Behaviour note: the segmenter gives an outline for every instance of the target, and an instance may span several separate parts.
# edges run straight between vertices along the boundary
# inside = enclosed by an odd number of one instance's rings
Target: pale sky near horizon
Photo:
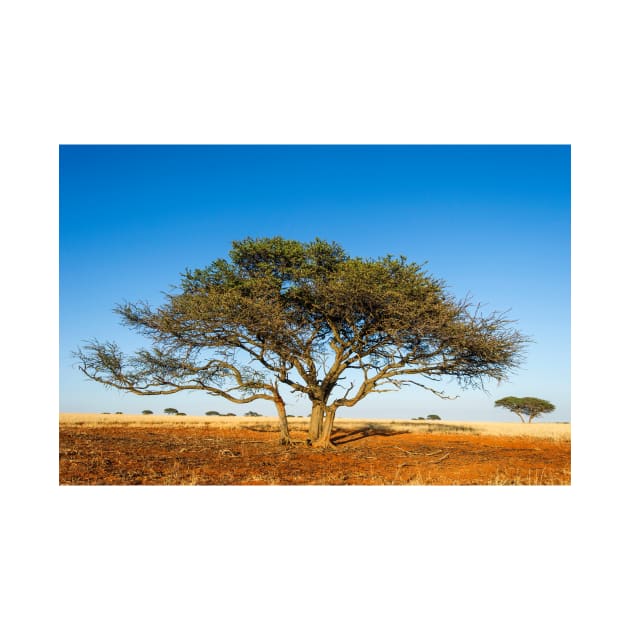
[[[156,306],[186,268],[202,267],[227,254],[234,239],[278,235],[303,241],[318,237],[339,242],[351,255],[378,257],[389,253],[427,264],[427,271],[447,282],[449,291],[459,297],[469,294],[487,310],[508,311],[522,332],[533,339],[523,366],[506,384],[487,384],[487,391],[463,390],[447,380],[440,386],[457,399],[445,401],[417,388],[370,396],[353,408],[343,409],[341,417],[417,417],[434,413],[451,420],[519,421],[515,415],[494,407],[494,400],[504,396],[534,396],[553,401],[557,410],[540,421],[570,421],[570,147],[565,145],[427,146],[400,145],[116,146],[65,145],[60,147],[60,412],[139,412],[146,408],[158,413],[170,406],[191,415],[201,415],[210,409],[241,414],[251,409],[268,416],[274,413],[272,404],[261,401],[243,407],[200,393],[183,393],[171,396],[141,397],[106,388],[85,378],[77,369],[71,352],[90,339],[118,341],[125,350],[137,349],[145,340],[122,326],[111,310],[117,302],[146,300]],[[307,401],[287,395],[288,412],[298,416],[308,412]]]

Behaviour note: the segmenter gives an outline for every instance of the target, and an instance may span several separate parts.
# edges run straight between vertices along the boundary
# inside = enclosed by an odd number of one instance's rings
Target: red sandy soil
[[[569,485],[571,476],[571,441],[542,438],[465,434],[400,432],[369,427],[337,429],[332,436],[337,448],[322,450],[299,443],[291,447],[279,446],[277,430],[262,426],[222,427],[210,425],[136,426],[114,425],[89,426],[77,423],[60,425],[60,485],[410,485]],[[305,440],[306,432],[292,431],[295,440]]]

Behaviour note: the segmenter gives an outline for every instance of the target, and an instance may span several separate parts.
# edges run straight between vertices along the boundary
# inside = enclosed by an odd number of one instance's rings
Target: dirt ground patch
[[[59,475],[60,485],[569,485],[571,476],[571,441],[548,438],[478,434],[473,431],[454,430],[415,432],[369,424],[348,425],[335,430],[333,438],[336,448],[324,451],[299,443],[291,447],[279,446],[276,427],[253,423],[236,426],[219,426],[209,423],[160,425],[107,424],[103,425],[67,422],[60,425],[60,454]],[[293,430],[292,435],[298,442],[306,439],[306,431]]]

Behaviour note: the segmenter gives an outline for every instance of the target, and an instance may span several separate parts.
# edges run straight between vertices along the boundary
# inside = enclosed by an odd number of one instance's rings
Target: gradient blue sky
[[[201,393],[184,393],[167,397],[140,397],[108,389],[85,378],[77,369],[71,353],[87,339],[116,340],[126,351],[142,346],[143,340],[122,326],[112,309],[117,302],[146,300],[157,306],[185,268],[203,267],[216,258],[226,256],[234,239],[279,235],[308,242],[316,237],[340,242],[352,256],[376,257],[389,253],[427,264],[428,272],[447,281],[450,291],[459,297],[469,293],[488,310],[509,310],[521,331],[533,339],[524,366],[506,384],[489,384],[487,392],[463,391],[447,380],[442,386],[458,399],[447,402],[417,388],[370,396],[355,407],[343,410],[342,417],[412,417],[434,413],[451,420],[518,420],[513,414],[494,408],[493,400],[507,395],[543,397],[558,407],[546,420],[570,421],[570,146],[299,146],[64,146],[60,146],[60,411],[137,413],[148,407],[156,413],[171,405],[192,416],[213,409],[240,414],[250,409],[273,415],[273,406],[262,401],[242,407]],[[289,413],[300,415],[309,409],[305,400],[288,397]]]

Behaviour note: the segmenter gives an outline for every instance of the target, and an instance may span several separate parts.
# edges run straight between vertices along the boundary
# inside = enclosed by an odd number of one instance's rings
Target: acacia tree
[[[495,401],[495,407],[502,407],[517,414],[523,423],[526,422],[524,416],[529,416],[527,423],[531,423],[534,418],[544,413],[549,413],[555,410],[555,406],[549,401],[533,397],[506,397],[499,400]]]
[[[397,390],[406,385],[416,385],[444,397],[431,382],[452,376],[463,387],[483,387],[484,378],[502,379],[519,363],[525,338],[500,314],[483,315],[466,300],[457,300],[446,293],[444,283],[429,276],[419,265],[389,256],[377,259],[350,258],[338,244],[321,241],[302,243],[279,238],[249,239],[234,243],[229,260],[219,259],[206,268],[184,272],[178,293],[168,295],[166,305],[155,310],[144,304],[127,304],[117,309],[126,324],[136,328],[152,340],[153,350],[139,352],[131,361],[125,360],[115,346],[95,343],[80,353],[84,373],[103,383],[140,394],[159,394],[197,388],[239,403],[272,396],[280,414],[285,407],[278,390],[280,383],[309,399],[312,405],[309,437],[312,444],[329,447],[337,409],[354,406],[371,393]]]

